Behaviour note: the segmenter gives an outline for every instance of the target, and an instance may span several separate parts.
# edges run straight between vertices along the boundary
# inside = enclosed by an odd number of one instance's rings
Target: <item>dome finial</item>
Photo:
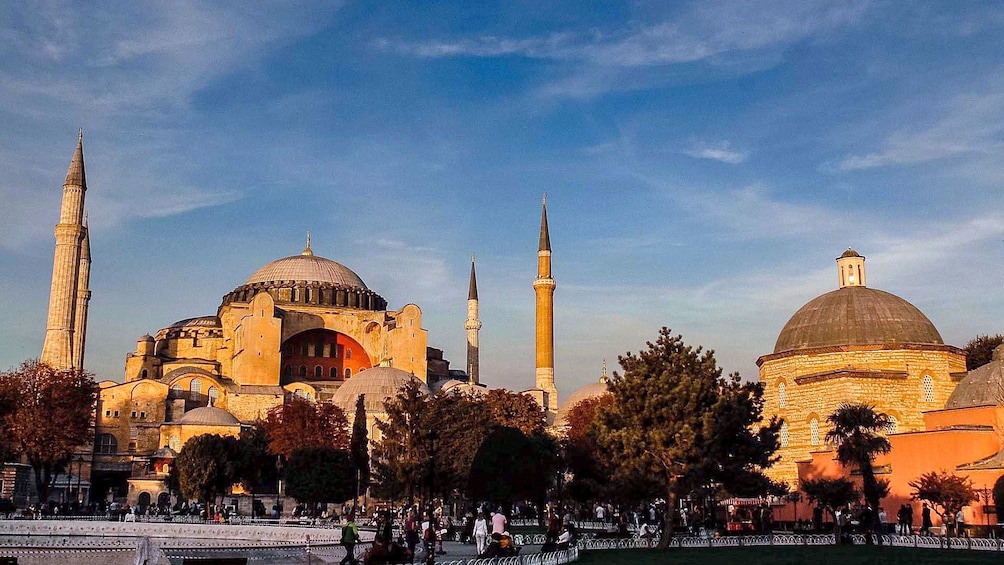
[[[301,255],[308,256],[312,256],[314,255],[311,248],[311,235],[309,229],[306,234],[306,246]]]

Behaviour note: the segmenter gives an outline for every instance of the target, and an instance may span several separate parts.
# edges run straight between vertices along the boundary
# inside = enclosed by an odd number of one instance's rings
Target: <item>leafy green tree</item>
[[[351,456],[347,451],[328,447],[307,447],[293,452],[286,466],[286,490],[287,494],[304,503],[312,510],[320,503],[342,503],[352,498],[355,484]]]
[[[426,438],[430,429],[430,414],[428,398],[416,380],[404,386],[395,397],[385,402],[386,420],[376,422],[381,438],[374,446],[371,459],[374,483],[373,487],[375,496],[390,500],[400,500],[406,496],[411,502],[420,491],[427,473],[429,462],[429,443]]]
[[[1004,343],[1004,335],[998,334],[991,336],[983,333],[967,343],[963,348],[966,354],[966,364],[967,370],[972,370],[988,363],[992,360],[992,356],[994,349]]]
[[[355,495],[358,499],[360,493],[360,488],[366,488],[370,480],[370,464],[366,409],[365,408],[365,395],[360,395],[357,399],[350,442],[350,450],[353,468],[352,473],[356,486]]]
[[[1004,509],[1004,475],[1001,475],[996,481],[993,487],[993,494],[994,504],[999,508]]]
[[[878,508],[880,499],[888,494],[888,481],[876,479],[872,465],[875,458],[880,454],[888,453],[892,448],[885,434],[893,422],[887,414],[876,412],[873,406],[859,403],[843,403],[826,419],[831,427],[825,437],[827,443],[836,447],[838,461],[843,465],[857,467],[861,473],[863,494],[865,499],[872,508]]]
[[[257,493],[272,492],[277,486],[277,470],[275,466],[275,455],[269,452],[268,448],[269,442],[268,434],[264,427],[263,422],[259,421],[249,427],[242,429],[237,443],[238,459],[236,463],[236,480],[241,483],[244,489],[252,495],[252,504]]]
[[[596,423],[599,407],[613,404],[613,396],[608,393],[598,397],[585,399],[572,407],[567,414],[567,426],[566,435],[562,444],[563,460],[571,478],[565,486],[566,492],[572,500],[583,503],[599,499],[611,499],[618,498],[609,491],[612,462],[608,460],[598,441]]]
[[[47,501],[55,474],[63,470],[71,459],[74,451],[93,442],[93,430],[91,420],[99,389],[91,374],[81,370],[59,370],[33,359],[24,361],[19,367],[0,374],[0,427],[0,443],[6,444],[6,450],[24,456],[33,469],[36,488],[41,503]]]
[[[836,510],[858,500],[859,494],[853,482],[843,477],[836,478],[822,478],[802,481],[801,488],[808,500],[825,509],[833,519],[833,524],[838,544],[840,540],[839,524],[836,519]]]
[[[501,427],[489,434],[478,450],[470,474],[470,490],[474,500],[489,500],[494,504],[508,509],[515,500],[526,500],[543,501],[554,476],[556,461],[556,447],[551,439],[542,434],[530,438],[515,428]]]
[[[217,496],[225,495],[233,484],[238,481],[238,467],[239,451],[237,439],[229,436],[221,436],[213,434],[205,434],[188,439],[175,461],[177,467],[182,497],[189,500],[196,499],[204,502],[207,509],[215,500]]]
[[[977,500],[977,494],[970,480],[944,471],[939,472],[934,471],[924,474],[908,484],[913,488],[912,499],[927,501],[938,514],[946,524],[952,523],[957,512],[964,507]]]
[[[516,428],[528,436],[544,433],[547,425],[546,415],[541,407],[529,396],[502,389],[492,389],[479,398],[474,399],[485,408],[490,418],[489,429],[484,430],[486,434],[491,432],[494,428],[507,427]]]
[[[667,499],[666,525],[672,528],[677,498],[713,480],[729,486],[740,476],[747,482],[769,463],[777,447],[777,431],[781,425],[775,420],[761,426],[757,407],[762,406],[762,388],[758,385],[743,386],[735,374],[724,379],[712,352],[689,346],[664,327],[655,343],[649,342],[647,349],[636,354],[629,353],[619,358],[624,374],[615,373],[609,386],[615,403],[599,412],[598,441],[617,465],[615,473],[623,477],[642,476]],[[661,548],[668,547],[670,536],[662,536]],[[740,447],[731,451],[730,444]]]

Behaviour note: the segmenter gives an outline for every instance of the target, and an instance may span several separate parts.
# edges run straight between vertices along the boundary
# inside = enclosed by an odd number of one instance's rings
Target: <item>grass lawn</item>
[[[771,565],[831,564],[836,565],[944,565],[948,564],[975,565],[1003,562],[1000,553],[963,550],[942,550],[886,547],[882,548],[863,546],[778,547],[727,548],[652,550],[598,550],[580,552],[579,565],[710,565],[718,564]]]

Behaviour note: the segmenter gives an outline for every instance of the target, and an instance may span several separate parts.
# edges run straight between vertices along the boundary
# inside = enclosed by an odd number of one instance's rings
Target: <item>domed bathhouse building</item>
[[[369,288],[355,272],[340,263],[313,254],[309,241],[302,253],[272,261],[254,272],[245,282],[224,296],[216,315],[184,319],[138,340],[136,350],[126,356],[124,383],[102,382],[97,407],[96,438],[92,475],[97,494],[110,490],[122,496],[128,477],[149,476],[152,453],[166,446],[178,453],[189,438],[204,433],[238,436],[241,426],[251,424],[292,395],[323,402],[334,401],[342,384],[350,385],[339,398],[345,397],[345,403],[337,402],[351,419],[355,405],[355,394],[365,393],[371,418],[375,417],[379,404],[409,378],[427,382],[427,332],[422,327],[422,311],[412,303],[398,310],[388,310],[386,300]],[[141,493],[130,492],[129,502],[134,504]]]
[[[944,343],[936,327],[919,309],[898,296],[866,286],[865,258],[849,248],[837,259],[838,289],[814,298],[795,312],[779,334],[773,352],[758,358],[759,376],[765,392],[764,416],[777,416],[783,420],[780,438],[779,461],[767,472],[773,479],[783,481],[794,487],[798,478],[798,462],[811,460],[814,452],[825,451],[826,418],[843,402],[866,402],[894,418],[891,433],[924,430],[924,412],[942,408],[965,373],[965,353],[960,349]]]
[[[598,381],[586,384],[577,389],[564,400],[559,407],[553,425],[556,431],[563,432],[567,430],[569,413],[579,404],[584,401],[600,397],[609,393],[609,389],[606,363],[604,359],[602,367],[602,374]]]

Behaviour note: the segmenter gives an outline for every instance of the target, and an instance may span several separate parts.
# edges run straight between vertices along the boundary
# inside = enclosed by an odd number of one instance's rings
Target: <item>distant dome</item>
[[[468,382],[455,379],[449,379],[438,386],[438,390],[448,393],[456,393],[473,395],[479,397],[487,393],[486,387],[471,384]]]
[[[245,284],[264,283],[279,281],[302,281],[337,285],[347,288],[364,290],[368,288],[360,277],[347,267],[332,260],[310,254],[300,254],[279,259],[266,264],[249,277]]]
[[[574,391],[559,407],[555,419],[555,426],[559,427],[567,424],[567,418],[572,409],[577,405],[583,401],[599,397],[609,392],[609,387],[605,379],[601,379],[600,381],[587,384]]]
[[[176,329],[186,327],[199,327],[218,328],[222,327],[221,320],[216,316],[204,316],[200,317],[190,318],[178,321],[170,325],[167,329]],[[144,336],[144,341],[149,336]],[[150,339],[152,342],[152,337]]]
[[[343,383],[335,392],[332,398],[332,403],[341,408],[350,419],[354,415],[357,399],[361,395],[365,395],[364,406],[368,414],[381,414],[385,412],[383,404],[387,400],[393,397],[410,382],[417,381],[421,384],[420,389],[425,394],[430,394],[429,388],[412,374],[392,367],[374,367],[359,372]]]
[[[781,331],[773,353],[832,346],[856,345],[919,344],[944,344],[941,336],[931,321],[917,308],[905,300],[887,292],[862,286],[848,286],[819,296],[807,303],[794,314]]]
[[[840,257],[842,258],[857,257],[861,257],[859,253],[853,249],[849,247],[847,250],[842,253]]]
[[[204,407],[196,408],[185,413],[181,418],[178,423],[188,425],[234,426],[240,424],[239,420],[234,416],[225,410],[215,407]]]
[[[177,452],[176,452],[168,446],[164,446],[151,454],[151,459],[173,459],[177,458]]]
[[[1004,400],[1001,396],[1001,392],[1004,388],[1004,344],[995,349],[993,360],[989,363],[968,372],[966,377],[961,380],[946,403],[945,408],[949,409],[1004,405]]]

